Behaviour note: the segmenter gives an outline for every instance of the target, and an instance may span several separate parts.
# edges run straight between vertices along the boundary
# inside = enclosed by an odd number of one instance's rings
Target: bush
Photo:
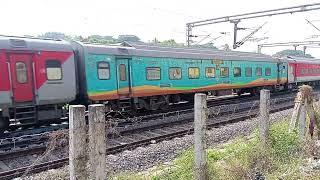
[[[298,152],[299,146],[299,141],[297,132],[288,133],[290,132],[288,132],[289,126],[289,125],[288,121],[282,121],[284,122],[276,123],[272,126],[270,130],[269,143],[271,146],[272,153],[274,153],[274,156],[284,161],[288,160],[293,155]]]

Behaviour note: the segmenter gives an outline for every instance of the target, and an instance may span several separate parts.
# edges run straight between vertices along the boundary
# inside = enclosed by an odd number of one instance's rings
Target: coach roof
[[[168,47],[146,44],[141,43],[137,43],[123,42],[123,46],[133,47],[136,49],[132,53],[137,56],[164,57],[182,58],[189,59],[206,59],[229,60],[238,60],[259,61],[263,61],[278,62],[279,60],[268,55],[247,52],[229,51],[217,50],[206,48],[200,48],[178,47]]]
[[[95,44],[91,44],[87,43],[75,42],[77,43],[84,47],[84,48],[87,53],[98,54],[106,54],[122,56],[129,56],[133,54],[132,51],[135,48],[121,46],[120,44],[111,45]]]
[[[302,57],[290,56],[286,56],[281,58],[284,60],[290,62],[299,63],[314,64],[320,64],[320,59],[310,58]]]
[[[125,42],[120,44],[112,45],[91,44],[81,43],[77,42],[84,47],[87,53],[98,54],[109,54],[121,56],[131,56],[152,57],[169,58],[192,59],[201,59],[224,60],[244,60],[248,61],[279,62],[279,59],[273,57],[268,55],[247,52],[229,51],[215,50],[207,48],[170,47],[157,46],[143,43],[137,43]]]
[[[0,49],[17,50],[26,50],[37,51],[41,50],[50,51],[72,51],[72,48],[69,42],[62,40],[49,39],[45,39],[29,37],[25,37],[7,36],[1,36],[0,34]]]

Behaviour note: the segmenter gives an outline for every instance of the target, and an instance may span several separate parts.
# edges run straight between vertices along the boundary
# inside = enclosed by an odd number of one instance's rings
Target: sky
[[[38,35],[50,31],[62,32],[69,35],[79,35],[86,36],[95,34],[102,35],[111,35],[115,37],[121,34],[132,34],[136,35],[146,42],[156,38],[160,41],[170,39],[174,39],[178,42],[185,43],[185,37],[186,23],[199,20],[250,12],[315,3],[319,3],[320,1],[310,0],[2,0],[0,8],[0,21],[1,23],[0,34],[5,35]],[[320,35],[320,32],[306,22],[306,18],[311,21],[320,28],[320,10],[301,13],[260,18],[251,20],[246,20],[239,23],[239,27],[250,28],[244,31],[240,31],[238,39],[239,40],[251,32],[253,28],[258,27],[266,22],[267,23],[254,37],[260,38],[265,37],[269,38],[258,42],[248,42],[236,50],[253,52],[257,51],[257,45],[263,43],[287,42],[289,41],[320,40],[320,38],[308,39],[313,35]],[[199,27],[193,29],[193,34],[200,37],[193,39],[197,44],[202,38],[211,35],[200,43],[213,42],[215,46],[220,47],[226,44],[232,47],[233,31],[233,26],[231,22]],[[283,47],[279,48],[263,48],[262,53],[271,54],[283,49],[289,49],[293,47]],[[320,59],[320,48],[307,48],[307,52]],[[221,36],[220,32],[227,32],[227,34]]]

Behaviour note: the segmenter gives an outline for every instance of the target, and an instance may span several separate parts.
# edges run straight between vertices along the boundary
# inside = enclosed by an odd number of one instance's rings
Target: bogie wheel
[[[164,103],[161,103],[160,108],[162,110],[167,110],[169,107],[169,101],[163,96],[161,96],[159,100],[159,102],[162,102]]]

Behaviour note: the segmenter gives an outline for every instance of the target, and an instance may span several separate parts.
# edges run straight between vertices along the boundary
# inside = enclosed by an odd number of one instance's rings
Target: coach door
[[[122,58],[118,58],[117,60],[116,58],[117,66],[117,73],[118,91],[118,95],[121,97],[128,97],[130,92],[130,84],[129,67],[129,59]]]
[[[288,69],[289,69],[288,72],[288,82],[291,83],[297,82],[296,81],[296,64],[289,64]]]
[[[28,54],[11,54],[9,55],[10,65],[11,79],[13,95],[13,99],[15,103],[30,102],[34,101],[33,100],[33,85],[32,56]]]

